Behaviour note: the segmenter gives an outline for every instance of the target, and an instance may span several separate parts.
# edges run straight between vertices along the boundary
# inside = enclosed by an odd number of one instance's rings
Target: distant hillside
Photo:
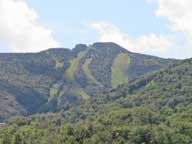
[[[179,107],[192,107],[192,86],[191,88],[192,82],[192,59],[188,59],[190,60],[185,60],[179,63],[168,66],[160,70],[150,73],[146,74],[131,82],[120,85],[116,88],[111,90],[110,92],[99,94],[93,97],[79,108],[77,109],[86,108],[86,104],[90,109],[90,105],[97,108],[97,113],[101,113],[106,110],[106,112],[111,111],[115,107],[126,109],[145,107],[155,112],[158,112],[165,109],[170,109],[175,110]]]
[[[132,82],[120,85],[109,92],[94,95],[84,103],[78,106],[73,107],[67,111],[62,111],[58,113],[53,113],[38,115],[27,117],[19,117],[8,120],[8,125],[1,129],[0,130],[0,143],[5,144],[11,140],[16,143],[22,141],[25,143],[35,143],[39,144],[43,143],[48,144],[62,144],[66,143],[87,144],[95,144],[99,143],[104,144],[124,144],[128,143],[133,144],[192,144],[192,63],[192,59],[188,59],[176,64],[170,65],[154,72],[143,75]]]
[[[132,81],[142,75],[159,69],[166,65],[168,65],[176,62],[176,60],[164,59],[140,54],[132,53],[113,43],[96,43],[88,47],[81,43],[71,50],[69,49],[51,49],[37,53],[15,54],[0,54],[0,108],[0,121],[13,115],[24,115],[33,114],[39,112],[54,112],[63,109],[67,110],[74,105],[78,105],[89,99],[93,95],[98,92],[104,92],[120,84],[130,81]]]

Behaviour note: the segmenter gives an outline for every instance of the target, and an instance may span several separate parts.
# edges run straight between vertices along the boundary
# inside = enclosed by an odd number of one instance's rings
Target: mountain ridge
[[[51,49],[37,53],[5,54],[0,54],[0,80],[7,84],[8,88],[6,89],[0,86],[1,89],[0,94],[5,95],[4,100],[1,96],[3,103],[1,101],[0,106],[5,110],[1,112],[2,119],[15,115],[31,114],[35,113],[54,112],[63,109],[67,110],[74,105],[78,105],[98,92],[104,92],[124,82],[133,80],[144,74],[157,70],[167,65],[177,62],[177,60],[171,59],[162,59],[157,57],[134,53],[130,52],[116,44],[112,43],[103,43],[99,42],[89,46],[82,44],[78,44],[72,50],[60,48],[58,49]],[[33,99],[31,104],[27,101]],[[35,105],[35,111],[30,111],[32,110]],[[16,96],[13,92],[17,90]],[[41,98],[40,105],[38,102]],[[11,88],[14,91],[10,91]],[[5,106],[4,103],[8,103]],[[116,79],[121,79],[121,81]]]

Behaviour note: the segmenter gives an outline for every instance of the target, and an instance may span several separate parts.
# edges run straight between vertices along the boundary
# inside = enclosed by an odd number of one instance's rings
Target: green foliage
[[[102,93],[91,97],[81,105],[73,107],[67,111],[63,111],[53,114],[36,115],[28,117],[22,117],[14,118],[9,120],[7,126],[0,128],[0,143],[5,144],[25,143],[28,144],[72,144],[70,143],[79,144],[128,144],[192,144],[192,91],[191,86],[192,82],[191,78],[192,74],[192,65],[190,60],[168,67],[156,72],[141,77],[130,83],[121,85],[107,93]]]
[[[87,52],[87,50],[86,50],[84,51],[83,51],[79,53],[78,53],[77,57],[70,61],[70,67],[67,69],[66,74],[67,78],[69,78],[69,80],[74,80],[75,78],[74,79],[75,74],[77,71],[80,61],[85,55]]]
[[[92,74],[92,73],[89,68],[89,66],[91,63],[92,59],[90,58],[91,59],[87,59],[83,65],[82,67],[86,75],[90,81],[100,86],[102,85],[96,80]]]
[[[80,96],[85,100],[87,100],[91,97],[82,89],[78,88],[74,88],[74,90],[72,87],[71,92],[71,93],[76,94],[74,95]]]
[[[112,66],[112,80],[111,82],[114,87],[118,86],[120,84],[126,83],[128,80],[128,68],[130,63],[130,59],[128,55],[123,53],[120,54],[116,57]]]
[[[53,84],[51,88],[50,89],[50,93],[49,94],[50,98],[54,98],[52,97],[56,96],[57,93],[59,89],[59,84]]]
[[[62,68],[64,63],[59,61],[56,59],[55,60],[55,67],[56,69],[61,68]]]
[[[43,143],[48,144],[61,144],[70,143],[85,144],[83,143],[91,144],[104,143],[108,144],[115,143],[129,143],[142,144],[140,143],[154,144],[158,143],[159,144],[176,144],[180,143],[185,144],[190,144],[192,141],[192,137],[191,133],[192,129],[191,124],[192,126],[191,118],[187,118],[185,117],[181,120],[173,116],[180,115],[179,112],[176,112],[169,116],[168,116],[166,120],[162,119],[165,115],[155,112],[154,112],[146,107],[141,107],[139,108],[134,108],[129,110],[125,109],[120,109],[112,112],[108,114],[104,114],[99,116],[90,118],[86,120],[73,123],[65,122],[60,121],[61,118],[54,116],[48,116],[41,118],[37,116],[34,116],[30,119],[25,119],[26,123],[21,122],[21,120],[13,121],[11,122],[15,124],[0,129],[0,139],[2,142],[2,144],[10,144],[19,143],[23,142],[27,144],[31,144],[34,143],[39,144]],[[185,115],[192,113],[185,108]]]
[[[171,62],[177,62],[174,60],[169,60],[132,53],[113,43],[96,43],[88,47],[85,45],[77,45],[73,50],[60,48],[56,49],[51,49],[37,53],[21,54],[0,54],[0,121],[3,121],[13,116],[22,115],[29,115],[37,113],[52,112],[60,111],[62,109],[69,110],[72,106],[81,104],[91,96],[99,92],[108,91],[113,85],[111,83],[116,83],[115,86],[123,81],[133,80],[146,73],[159,69],[167,64]],[[115,65],[119,68],[112,68],[114,63],[118,62],[118,59],[122,59],[126,55],[129,57],[129,67],[128,72],[121,72],[122,69]],[[125,73],[127,73],[126,78],[123,79]],[[74,92],[69,91],[74,88]],[[182,86],[178,84],[177,87]],[[120,54],[119,58],[116,57]],[[125,55],[122,58],[121,55]],[[115,76],[113,76],[115,72]]]

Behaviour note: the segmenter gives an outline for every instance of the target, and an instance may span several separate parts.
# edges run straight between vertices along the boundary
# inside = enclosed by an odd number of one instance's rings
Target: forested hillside
[[[105,144],[168,144],[192,144],[192,91],[191,87],[192,83],[192,60],[188,59],[176,64],[170,65],[155,72],[146,74],[128,83],[120,85],[109,92],[104,92],[93,96],[82,104],[71,108],[67,111],[62,111],[58,113],[52,113],[41,115],[36,115],[28,117],[23,117],[13,118],[8,121],[8,125],[0,129],[0,142],[3,144],[10,144],[22,142],[28,144],[34,143],[39,144],[43,143],[48,144],[98,144],[98,143]]]
[[[71,50],[69,49],[51,49],[37,53],[30,53],[22,54],[18,53],[14,54],[0,54],[0,121],[3,121],[11,116],[22,115],[28,115],[37,113],[54,112],[60,111],[62,109],[67,110],[73,106],[78,105],[83,103],[94,95],[99,92],[104,92],[123,83],[133,80],[144,74],[157,70],[165,66],[177,62],[176,60],[164,59],[140,54],[132,53],[113,43],[95,43],[95,44],[88,46],[80,44]]]

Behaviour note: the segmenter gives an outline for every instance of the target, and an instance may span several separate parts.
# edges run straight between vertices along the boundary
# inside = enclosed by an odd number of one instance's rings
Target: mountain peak
[[[93,47],[98,48],[109,48],[118,49],[124,50],[128,51],[126,49],[119,45],[113,42],[96,42],[92,44]]]
[[[94,43],[89,45],[89,46],[86,44],[80,43],[76,45],[75,46],[75,47],[71,49],[72,48],[50,48],[46,50],[39,52],[42,53],[46,52],[57,53],[62,53],[67,51],[68,52],[72,50],[73,52],[77,53],[81,51],[83,51],[90,47],[92,47],[98,49],[103,49],[101,50],[106,49],[108,52],[108,50],[112,50],[126,52],[131,52],[129,51],[123,47],[113,42],[96,42]]]
[[[115,52],[117,53],[122,52],[130,52],[121,46],[115,43],[111,42],[96,42],[94,43],[89,45],[80,43],[80,44],[75,45],[74,49],[73,47],[72,50],[73,52],[78,53],[84,51],[89,48],[93,48],[98,50],[101,51],[110,52],[108,53]]]
[[[100,45],[111,46],[113,46],[122,47],[117,44],[113,42],[96,42],[91,45],[95,46]]]
[[[2,116],[5,119],[12,115],[13,111],[16,114],[22,115],[24,113],[31,114],[39,112],[43,112],[56,111],[62,109],[66,110],[73,106],[81,103],[99,91],[100,92],[104,92],[109,89],[125,82],[131,81],[145,74],[159,69],[173,61],[145,55],[141,55],[133,53],[129,53],[126,49],[112,42],[98,42],[91,45],[79,44],[72,49],[58,48],[53,48],[39,53],[17,54],[12,54],[0,55],[0,101],[0,105],[4,105],[4,111],[5,116],[0,114],[0,121]],[[1,95],[6,95],[6,100]],[[15,99],[13,105],[12,101],[13,97]],[[7,113],[6,109],[10,109]],[[2,104],[6,101],[6,104]]]

